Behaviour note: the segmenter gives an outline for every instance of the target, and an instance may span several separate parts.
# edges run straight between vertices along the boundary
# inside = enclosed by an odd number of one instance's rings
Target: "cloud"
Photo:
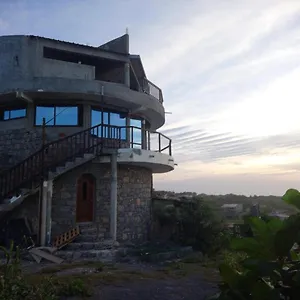
[[[38,1],[4,0],[0,2],[0,34],[33,34],[97,46],[125,32],[125,28],[129,27],[131,45],[130,51],[141,55],[148,78],[163,89],[165,109],[173,113],[166,116],[166,124],[160,131],[172,138],[174,158],[179,165],[175,172],[160,175],[155,182],[161,186],[219,193],[224,192],[281,192],[284,187],[295,182],[294,177],[299,176],[300,126],[299,119],[300,37],[300,0],[211,1],[199,0],[190,0],[188,4],[183,0],[149,1],[146,6],[141,0],[114,0],[104,6],[101,1],[90,0],[88,5],[78,0],[68,0],[58,4],[57,0],[44,3]],[[14,22],[9,21],[6,16],[14,16]],[[272,185],[272,177],[277,184]]]
[[[4,34],[7,29],[9,28],[9,24],[5,19],[0,17],[0,34],[4,33],[2,34]]]

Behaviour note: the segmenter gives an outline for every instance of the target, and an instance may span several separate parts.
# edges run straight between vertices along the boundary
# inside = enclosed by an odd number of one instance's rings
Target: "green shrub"
[[[57,300],[61,296],[90,296],[89,290],[80,279],[72,279],[65,282],[61,277],[58,281],[57,277],[42,276],[38,282],[35,282],[28,280],[30,278],[24,276],[21,269],[20,260],[20,254],[19,247],[16,247],[14,252],[14,244],[12,241],[10,248],[6,249],[0,246],[0,250],[4,252],[6,259],[5,263],[0,267],[0,300],[18,300],[22,299],[27,300]]]
[[[297,252],[295,246],[298,247],[296,243],[299,239],[300,227],[300,212],[283,221],[276,218],[270,218],[266,221],[256,217],[247,220],[254,237],[233,238],[231,242],[231,248],[233,251],[244,252],[247,256],[237,265],[225,261],[220,264],[219,268],[222,279],[222,283],[220,286],[220,292],[210,299],[239,300],[247,300],[254,299],[265,300],[280,299],[291,300],[300,299],[300,256]],[[300,193],[296,190],[290,188],[282,198],[285,202],[293,205],[299,209],[300,207]]]
[[[58,290],[58,294],[61,296],[70,296],[68,297],[77,296],[83,296],[81,297],[91,296],[91,293],[84,283],[80,278],[75,278],[75,279],[60,285]]]
[[[196,250],[202,251],[204,253],[216,253],[228,243],[229,239],[229,235],[225,228],[224,224],[222,222],[208,205],[206,205],[201,199],[197,198],[190,202],[185,202],[169,205],[164,205],[160,204],[154,207],[154,216],[156,220],[158,220],[161,226],[167,226],[172,229],[172,233],[171,240],[178,244],[185,246],[192,246]]]

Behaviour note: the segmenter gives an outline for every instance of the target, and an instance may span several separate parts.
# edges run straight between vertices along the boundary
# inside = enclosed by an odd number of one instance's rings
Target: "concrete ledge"
[[[152,170],[153,173],[165,173],[174,170],[174,158],[167,154],[153,151],[138,149],[134,149],[128,148],[126,149],[118,149],[118,155],[117,162],[120,164],[126,164],[138,166],[147,168]],[[110,158],[106,156],[103,156],[96,159],[95,162],[102,163],[110,163]]]
[[[111,104],[115,107],[126,108],[136,113],[143,115],[149,122],[151,126],[150,130],[154,131],[161,127],[165,122],[165,113],[163,105],[154,97],[145,93],[132,90],[122,84],[93,80],[71,79],[51,77],[35,77],[31,79],[11,80],[6,82],[0,86],[0,93],[6,94],[17,91],[24,91],[30,97],[34,98],[38,97],[40,100],[47,99],[80,99],[94,102],[95,104],[99,103],[103,100],[101,93],[103,91],[105,97],[104,101],[107,105]]]

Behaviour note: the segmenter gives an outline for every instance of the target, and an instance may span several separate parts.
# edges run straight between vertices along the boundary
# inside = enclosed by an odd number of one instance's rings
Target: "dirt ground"
[[[204,281],[201,274],[195,274],[181,279],[148,279],[124,283],[105,285],[101,285],[96,288],[94,294],[90,299],[93,300],[128,300],[126,299],[135,300],[141,300],[139,299],[148,300],[164,300],[168,299],[173,300],[185,299],[194,300],[203,300],[217,291],[215,284]]]
[[[80,262],[75,264],[55,265],[51,264],[41,265],[27,265],[25,268],[28,274],[61,276],[61,281],[65,277],[69,278],[73,276],[79,277],[89,284],[92,296],[87,298],[77,297],[66,297],[61,300],[77,300],[81,299],[100,300],[148,300],[152,299],[157,300],[177,300],[181,299],[198,300],[203,300],[217,292],[217,284],[219,280],[217,268],[203,267],[204,264],[175,262],[167,265],[144,263],[118,263],[111,265],[99,265],[99,262]]]
[[[150,264],[116,264],[112,267],[105,267],[96,274],[94,273],[95,267],[92,262],[89,266],[83,265],[73,268],[67,268],[55,273],[58,276],[71,276],[81,274],[88,277],[93,278],[92,289],[92,296],[88,298],[62,298],[65,300],[77,300],[81,299],[102,300],[148,300],[152,299],[159,300],[177,300],[181,299],[198,300],[206,299],[206,297],[212,295],[217,292],[218,272],[214,269],[201,267],[197,264],[179,264],[181,265],[173,264],[168,267]]]

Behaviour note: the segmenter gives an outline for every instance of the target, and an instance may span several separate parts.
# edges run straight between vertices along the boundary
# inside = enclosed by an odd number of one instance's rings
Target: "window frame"
[[[0,121],[4,121],[6,122],[8,121],[22,119],[27,118],[28,111],[27,106],[9,106],[7,107],[1,107],[0,110]],[[12,117],[14,118],[9,117],[8,119],[5,119],[5,112],[7,111],[9,112],[9,116],[12,111],[16,111],[18,110],[25,110],[25,114],[24,116],[16,117]]]
[[[52,108],[54,108],[53,122],[54,123],[50,125],[46,124],[46,127],[82,127],[83,125],[83,105],[75,104],[77,105],[64,104],[60,103],[62,104],[35,104],[34,109],[34,126],[37,127],[42,127],[43,125],[36,124],[37,114],[37,107]],[[77,108],[77,124],[75,125],[57,125],[56,122],[56,117],[57,117],[56,113],[56,109],[61,107],[65,107],[64,108],[68,107],[73,108]]]

